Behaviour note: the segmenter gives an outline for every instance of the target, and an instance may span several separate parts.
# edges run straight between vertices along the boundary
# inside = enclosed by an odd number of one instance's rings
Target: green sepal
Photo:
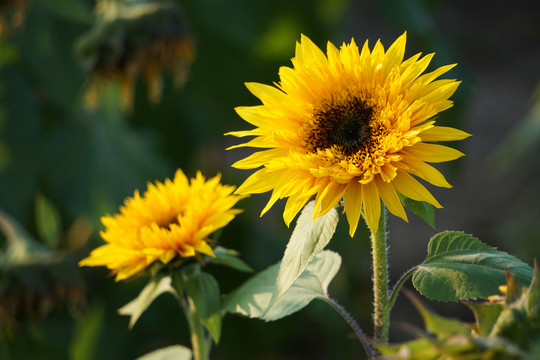
[[[335,252],[324,250],[316,255],[304,271],[279,299],[269,306],[275,286],[280,264],[278,263],[255,275],[233,292],[225,297],[223,303],[223,310],[252,318],[258,318],[268,321],[274,321],[294,313],[304,308],[314,299],[327,297],[327,289],[329,284],[338,271],[341,264],[341,257]]]
[[[143,289],[136,298],[118,310],[118,314],[130,316],[129,329],[133,327],[139,318],[143,313],[153,302],[160,294],[169,293],[178,298],[178,295],[175,289],[171,285],[173,279],[169,276],[158,275],[155,277],[151,278],[147,285]]]
[[[214,249],[215,258],[207,257],[207,262],[226,266],[242,272],[253,272],[253,269],[242,260],[237,256],[239,256],[239,252],[235,250],[229,249],[219,246]]]
[[[434,209],[433,205],[423,201],[419,201],[413,200],[398,193],[400,199],[405,207],[406,207],[423,220],[431,227],[435,230],[435,222]]]
[[[219,285],[214,277],[207,273],[202,272],[189,277],[186,282],[185,287],[186,293],[193,301],[197,314],[201,321],[212,337],[215,342],[218,343],[221,335],[221,309]]]
[[[476,321],[475,330],[479,335],[484,336],[488,336],[491,332],[499,317],[503,309],[503,304],[485,303],[464,303],[473,311]]]
[[[536,325],[540,325],[540,270],[535,259],[534,266],[534,273],[532,281],[530,286],[528,290],[527,301],[527,313],[530,321],[535,323]]]
[[[430,241],[428,247],[428,255],[424,262],[418,266],[412,280],[413,284],[420,293],[429,298],[442,301],[453,301],[485,298],[498,292],[498,287],[505,283],[506,269],[521,283],[529,284],[532,278],[532,268],[515,257],[484,244],[476,238],[461,232],[452,232],[448,231],[435,235]]]

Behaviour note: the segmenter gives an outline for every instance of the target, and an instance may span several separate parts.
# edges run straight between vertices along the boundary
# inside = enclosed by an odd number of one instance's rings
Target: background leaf
[[[36,229],[41,240],[52,249],[58,248],[61,232],[61,220],[59,211],[46,197],[39,193],[36,198],[35,209],[36,225]]]
[[[193,301],[198,315],[204,325],[208,330],[216,343],[218,343],[221,335],[221,316],[220,312],[221,308],[219,287],[217,282],[212,275],[205,273],[199,273],[189,277],[186,283],[186,291]]]
[[[303,209],[297,221],[297,223],[286,249],[281,263],[277,277],[274,291],[269,305],[271,305],[284,294],[295,281],[304,271],[317,254],[328,244],[334,233],[339,219],[337,211],[334,208],[324,215],[313,221],[313,215],[315,201],[310,201]]]
[[[165,276],[161,277],[157,276],[151,279],[149,283],[147,284],[136,298],[118,310],[119,314],[130,316],[129,328],[131,329],[142,314],[152,303],[158,296],[164,293],[171,293],[176,297],[178,296],[176,290],[171,285],[172,280],[170,276]]]
[[[136,359],[139,360],[192,360],[192,352],[189,348],[179,345],[174,345],[155,350]]]
[[[327,288],[330,282],[336,274],[341,264],[341,257],[335,252],[326,250],[317,254],[306,269],[278,300],[269,306],[274,291],[280,263],[276,264],[257,274],[232,293],[225,297],[223,306],[226,311],[254,318],[259,318],[269,321],[277,320],[300,310],[309,304],[313,299],[326,297],[327,293]]]
[[[428,256],[415,273],[412,280],[414,285],[419,292],[428,298],[445,301],[454,301],[470,299],[486,298],[491,295],[498,294],[498,286],[506,282],[505,268],[520,282],[527,285],[531,282],[533,272],[532,268],[518,259],[506,253],[495,249],[481,242],[476,238],[460,232],[444,232],[436,235],[431,239],[428,248]]]

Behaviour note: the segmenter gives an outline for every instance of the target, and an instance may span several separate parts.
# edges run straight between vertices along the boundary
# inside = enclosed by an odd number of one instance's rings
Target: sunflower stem
[[[193,355],[193,360],[208,360],[211,347],[211,339],[206,336],[206,333],[192,299],[184,291],[187,275],[182,271],[179,277],[176,278],[174,285],[179,295],[178,300],[180,305],[183,310],[187,320],[191,335],[191,339]]]
[[[374,359],[375,355],[376,355],[375,351],[371,345],[367,336],[363,332],[358,325],[352,316],[335,300],[327,295],[321,299],[325,301],[335,309],[346,321],[350,326],[354,332],[356,336],[361,343],[369,359]]]
[[[383,204],[381,204],[381,213],[377,231],[373,232],[371,228],[371,242],[372,248],[373,270],[374,309],[373,315],[374,329],[374,339],[378,342],[384,344],[388,343],[389,317],[388,278],[388,263],[387,259],[388,255],[386,225],[386,210]]]

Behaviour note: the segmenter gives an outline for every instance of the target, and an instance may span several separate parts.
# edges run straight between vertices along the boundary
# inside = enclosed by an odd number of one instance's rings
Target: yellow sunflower
[[[371,51],[366,40],[361,52],[353,40],[339,49],[329,42],[326,55],[304,35],[296,46],[296,56],[292,60],[293,68],[281,67],[279,71],[280,80],[275,87],[257,83],[246,83],[247,89],[262,101],[262,105],[236,108],[237,114],[257,128],[252,130],[227,133],[238,137],[255,136],[251,141],[230,148],[246,146],[264,149],[233,164],[237,169],[261,168],[250,176],[237,190],[237,194],[263,193],[272,190],[272,195],[261,216],[279,199],[288,197],[283,216],[287,225],[312,197],[316,196],[314,219],[326,213],[344,197],[345,210],[350,227],[350,236],[354,235],[362,211],[370,228],[376,232],[381,211],[381,198],[390,212],[406,220],[406,214],[397,193],[414,200],[425,201],[437,207],[442,207],[425,187],[410,174],[440,187],[452,187],[440,172],[427,163],[450,161],[463,155],[460,151],[430,142],[460,140],[470,135],[455,128],[436,126],[433,117],[454,104],[448,99],[456,90],[460,82],[448,79],[435,80],[456,65],[443,66],[432,72],[423,74],[434,54],[423,56],[419,53],[403,62],[406,38],[405,32],[386,52],[379,40]]]
[[[90,256],[79,263],[80,266],[105,266],[117,274],[116,281],[123,280],[138,273],[156,261],[166,264],[175,258],[190,258],[199,253],[214,256],[208,237],[217,230],[227,225],[241,210],[232,208],[243,197],[232,194],[235,187],[220,184],[220,175],[206,181],[200,172],[190,182],[182,171],[178,170],[173,181],[167,180],[163,183],[148,184],[148,188],[142,197],[135,191],[134,197],[125,199],[124,206],[120,206],[120,214],[102,217],[101,220],[106,230],[101,232],[101,237],[108,243],[90,252]]]

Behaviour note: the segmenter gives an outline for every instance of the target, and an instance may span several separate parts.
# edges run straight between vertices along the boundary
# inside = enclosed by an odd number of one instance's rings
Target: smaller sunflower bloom
[[[175,259],[186,259],[196,257],[199,253],[214,257],[209,236],[217,230],[227,225],[241,210],[232,208],[243,197],[232,194],[236,187],[220,184],[220,175],[206,181],[200,172],[190,182],[181,170],[177,170],[173,181],[168,179],[163,183],[148,184],[148,189],[141,197],[137,190],[132,198],[127,198],[120,208],[120,214],[104,216],[101,220],[106,229],[100,233],[106,244],[92,251],[89,257],[80,261],[79,266],[106,266],[116,274],[116,282],[128,278],[142,271],[155,262],[166,264]]]
[[[14,30],[20,27],[24,22],[24,20],[30,6],[29,0],[0,0],[0,36],[8,36],[12,35]]]
[[[449,98],[456,90],[460,82],[450,79],[436,79],[455,66],[447,65],[422,75],[434,54],[423,56],[417,54],[404,61],[406,34],[402,34],[386,52],[379,40],[371,51],[366,40],[360,52],[354,40],[338,49],[329,41],[326,55],[308,38],[302,35],[292,62],[293,68],[281,67],[279,71],[280,80],[275,87],[257,83],[246,83],[247,89],[262,101],[262,105],[236,108],[237,113],[256,128],[252,130],[231,132],[236,137],[255,136],[251,141],[233,147],[245,146],[263,149],[232,165],[240,169],[258,169],[236,190],[238,194],[263,193],[272,190],[272,195],[261,216],[279,199],[288,198],[283,215],[287,226],[311,198],[315,197],[314,219],[325,214],[343,198],[351,236],[353,237],[362,213],[373,233],[377,230],[381,209],[381,199],[392,214],[408,220],[398,193],[413,200],[428,202],[436,207],[442,207],[432,195],[415,177],[440,187],[451,187],[442,174],[428,163],[446,162],[463,156],[462,152],[433,142],[460,140],[471,135],[457,129],[435,125],[434,116],[454,105]]]

